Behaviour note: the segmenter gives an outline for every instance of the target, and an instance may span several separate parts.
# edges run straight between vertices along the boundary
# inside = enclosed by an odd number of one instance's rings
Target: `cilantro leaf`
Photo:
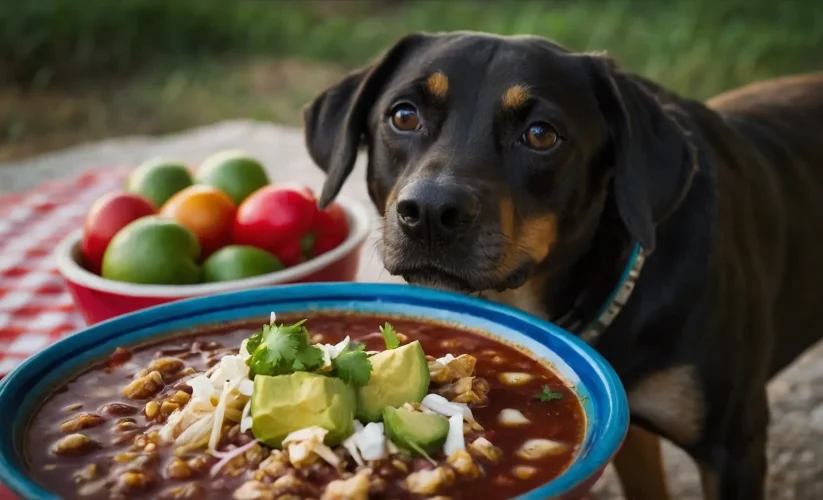
[[[295,370],[294,365],[298,358],[299,350],[304,338],[308,335],[301,322],[290,326],[280,325],[264,325],[259,332],[251,337],[259,335],[260,341],[248,362],[253,375],[278,375],[291,373]]]
[[[387,349],[394,349],[400,346],[400,342],[397,336],[397,334],[393,327],[390,323],[386,322],[384,326],[379,327],[380,332],[384,339]]]
[[[364,343],[355,341],[350,341],[350,342],[347,347],[348,348],[343,351],[365,351],[365,347],[366,347]]]
[[[290,327],[278,326],[263,328],[263,344],[271,351],[270,358],[271,360],[281,359],[289,361],[293,361],[296,357],[301,340],[300,337],[301,331]]]
[[[263,333],[262,335],[262,330],[255,333],[247,340],[246,349],[249,354],[253,354],[257,348],[258,348],[262,341]]]
[[[261,375],[268,375],[272,376],[276,375],[287,374],[291,372],[291,363],[287,362],[277,351],[269,349],[266,345],[261,345],[247,362],[250,368],[252,376]]]
[[[356,386],[362,387],[368,384],[372,370],[372,366],[364,350],[351,350],[347,348],[342,353],[332,360],[332,366],[335,371],[337,377],[345,382],[350,383]]]
[[[539,393],[535,395],[535,399],[539,400],[541,402],[548,402],[554,400],[562,399],[563,394],[558,392],[553,392],[548,385],[544,385]]]
[[[294,363],[294,369],[297,371],[312,371],[317,369],[324,364],[324,358],[323,351],[310,344],[308,345],[302,346],[298,349]]]

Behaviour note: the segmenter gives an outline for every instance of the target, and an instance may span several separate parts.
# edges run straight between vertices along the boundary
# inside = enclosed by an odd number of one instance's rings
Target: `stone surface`
[[[125,138],[86,145],[9,164],[0,164],[0,193],[29,189],[45,180],[70,176],[87,169],[118,165],[132,165],[152,156],[169,156],[196,163],[215,151],[230,148],[241,148],[258,157],[269,167],[272,178],[277,181],[300,181],[319,190],[324,174],[316,168],[306,153],[300,131],[269,124],[238,121],[222,123],[160,138]],[[823,350],[819,345],[771,383],[772,419],[769,449],[769,498],[777,500],[810,500],[823,498],[823,462],[818,455],[823,447],[823,391],[818,390],[818,381],[823,388]],[[665,460],[673,499],[696,500],[701,498],[696,468],[682,452],[669,445],[665,446]],[[362,281],[400,281],[383,271],[377,249],[377,233],[368,242],[361,258],[361,268],[358,279]],[[343,189],[343,195],[368,203],[365,187],[365,171],[362,158]],[[612,470],[597,485],[594,496],[601,500],[617,500],[622,498]],[[379,220],[378,214],[373,211],[375,228]]]

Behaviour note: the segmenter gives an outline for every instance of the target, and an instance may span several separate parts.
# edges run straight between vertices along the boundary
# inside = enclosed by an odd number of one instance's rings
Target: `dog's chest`
[[[698,385],[694,365],[680,365],[655,372],[645,377],[628,389],[627,394],[632,415],[639,417],[653,425],[669,439],[680,445],[691,444],[698,439],[702,431],[705,408],[701,389]]]

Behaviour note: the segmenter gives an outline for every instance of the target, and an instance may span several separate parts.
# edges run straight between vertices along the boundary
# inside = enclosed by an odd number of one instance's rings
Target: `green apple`
[[[189,230],[175,221],[155,216],[139,218],[127,225],[114,236],[104,254],[102,268],[102,276],[107,279],[132,283],[149,284],[181,285],[199,283],[201,270],[197,262],[200,256],[200,247],[197,237]]]

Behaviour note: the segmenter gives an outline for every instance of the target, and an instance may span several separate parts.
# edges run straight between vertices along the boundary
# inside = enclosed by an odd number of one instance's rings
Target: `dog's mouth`
[[[466,273],[453,271],[435,266],[428,265],[409,269],[397,270],[391,274],[402,276],[408,283],[419,286],[463,293],[470,295],[480,296],[485,291],[503,291],[521,286],[528,278],[531,266],[523,266],[517,269],[503,279],[483,273]]]
[[[471,294],[479,294],[481,288],[479,284],[457,274],[434,267],[428,266],[398,273],[410,284],[449,291],[453,291]]]

